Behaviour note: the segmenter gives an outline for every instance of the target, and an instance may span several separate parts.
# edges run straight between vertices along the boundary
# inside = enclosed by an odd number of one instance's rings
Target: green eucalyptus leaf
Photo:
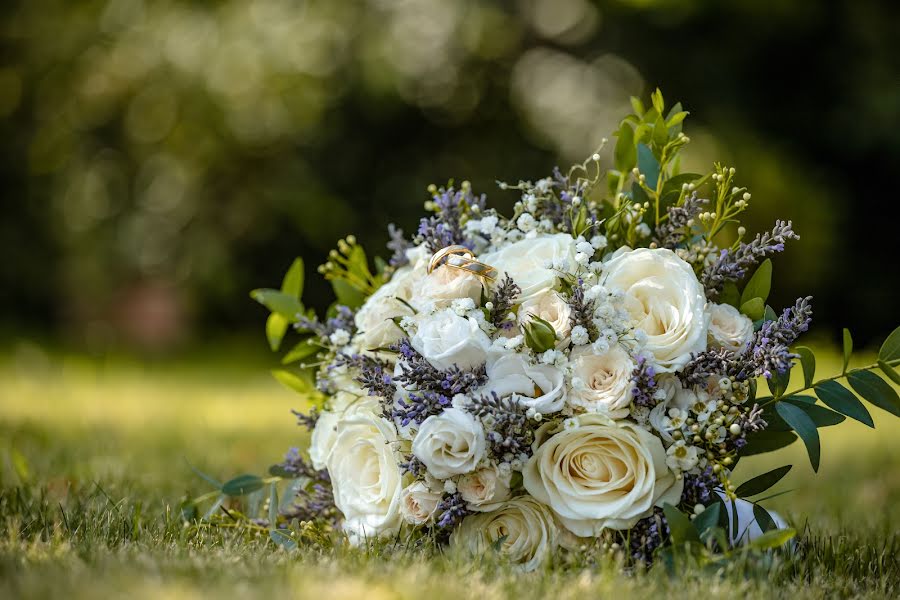
[[[839,413],[824,407],[817,405],[815,397],[809,396],[790,396],[782,401],[793,404],[805,411],[815,424],[817,428],[827,427],[837,425],[845,421],[846,417]]]
[[[366,298],[366,294],[343,279],[333,279],[331,282],[338,303],[353,309],[359,308],[364,302]]]
[[[759,494],[769,489],[775,485],[792,469],[792,465],[786,465],[764,473],[745,482],[738,487],[735,492],[740,497],[747,497]]]
[[[900,385],[900,373],[883,360],[878,360],[878,366],[888,378],[892,380],[895,384]]]
[[[796,404],[786,401],[782,401],[775,404],[776,410],[779,415],[799,436],[803,441],[806,447],[812,467],[817,472],[819,467],[821,450],[819,436],[815,423],[809,415],[801,408]]]
[[[726,282],[719,296],[719,301],[723,304],[728,304],[736,308],[740,308],[740,293],[735,283],[731,282]]]
[[[749,543],[749,547],[758,550],[767,550],[777,548],[784,545],[796,536],[796,531],[792,528],[786,528],[767,531]]]
[[[288,551],[294,551],[298,546],[297,542],[287,532],[277,529],[269,529],[269,536],[276,545],[283,548]]]
[[[811,387],[813,383],[816,369],[816,362],[814,354],[812,350],[804,346],[798,346],[795,350],[799,356],[802,368],[804,379],[804,383],[805,387]]]
[[[700,543],[699,535],[688,516],[680,511],[671,504],[665,503],[663,506],[663,511],[670,529],[670,533],[673,543],[679,546],[689,542],[693,542]]]
[[[763,507],[756,503],[753,503],[753,515],[762,532],[766,532],[777,529],[777,526],[774,520],[770,515]]]
[[[249,474],[245,474],[234,478],[224,483],[222,487],[223,494],[234,497],[246,495],[262,488],[264,484],[261,478],[255,475]]]
[[[282,369],[275,369],[270,372],[276,380],[287,388],[302,394],[308,394],[314,391],[314,386],[311,381],[293,372]]]
[[[660,168],[659,163],[650,148],[644,143],[637,144],[637,163],[640,173],[645,175],[645,183],[650,189],[655,189],[657,185],[660,172]]]
[[[284,277],[282,283],[281,291],[295,297],[299,300],[302,296],[304,285],[304,264],[302,258],[297,257],[293,262]]]
[[[275,527],[277,520],[279,504],[278,501],[278,496],[276,482],[270,483],[269,498],[268,515],[269,527]]]
[[[718,526],[721,508],[721,504],[717,502],[706,507],[703,512],[696,516],[693,521],[693,526],[697,531],[701,539],[705,539],[710,531]]]
[[[784,372],[774,372],[771,377],[766,380],[769,389],[773,396],[777,398],[784,394],[789,384],[791,371],[788,370]]]
[[[660,153],[668,141],[668,136],[669,132],[664,119],[660,116],[655,120],[652,136],[653,144],[659,149]]]
[[[299,315],[304,312],[304,308],[298,299],[291,295],[278,290],[262,288],[251,291],[250,296],[256,301],[265,306],[272,312],[280,314],[284,317],[291,323],[296,322]]]
[[[762,319],[764,315],[765,304],[762,298],[756,297],[740,304],[740,312],[745,315],[753,321],[756,321]]]
[[[847,375],[847,379],[852,388],[861,396],[871,403],[896,416],[900,416],[900,397],[898,397],[897,391],[881,378],[870,371],[856,371]]]
[[[771,431],[768,430],[757,433],[752,433],[747,436],[747,444],[741,451],[741,456],[751,456],[770,452],[781,449],[790,445],[797,439],[797,435],[789,431]]]
[[[289,324],[287,319],[279,313],[271,313],[266,322],[266,336],[271,350],[274,352],[278,351]]]
[[[299,341],[282,359],[281,363],[285,365],[304,360],[314,355],[323,349],[316,341],[313,337]]]
[[[882,361],[889,363],[900,360],[900,327],[897,327],[886,339],[879,351],[878,358]]]
[[[755,298],[760,298],[764,304],[769,295],[771,289],[772,271],[772,263],[770,259],[765,259],[757,268],[744,288],[741,298],[741,305],[745,304]]]
[[[842,373],[846,373],[853,348],[853,340],[850,332],[847,328],[843,328],[843,362]]]
[[[634,141],[634,130],[627,122],[623,122],[620,127],[617,133],[617,140],[614,151],[614,162],[616,169],[622,173],[627,173],[635,166],[637,158],[637,152]]]
[[[656,113],[660,115],[663,114],[665,105],[661,89],[657,88],[651,95],[651,99],[654,110],[655,109]]]
[[[865,407],[856,396],[836,381],[831,380],[820,383],[815,386],[815,392],[818,397],[825,405],[838,412],[862,423],[870,427],[874,428],[874,423],[871,416]]]

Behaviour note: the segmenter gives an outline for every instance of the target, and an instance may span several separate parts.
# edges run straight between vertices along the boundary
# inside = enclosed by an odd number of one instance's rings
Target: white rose
[[[327,468],[332,481],[335,504],[344,516],[343,529],[354,543],[369,538],[397,533],[401,524],[400,503],[402,489],[401,474],[395,449],[396,433],[394,425],[372,413],[360,412],[341,419],[338,424],[335,442],[327,461]]]
[[[502,356],[488,366],[487,371],[488,380],[483,391],[487,393],[495,393],[500,397],[512,396],[520,403],[542,414],[556,412],[562,409],[566,400],[565,380],[563,372],[554,366],[546,364],[531,364],[528,358],[520,354],[507,354]]]
[[[727,304],[716,304],[710,303],[708,307],[709,321],[709,340],[712,345],[740,354],[746,350],[753,336],[753,322],[732,306]]]
[[[669,249],[640,249],[619,251],[605,264],[601,283],[609,289],[624,292],[624,306],[635,321],[635,326],[647,334],[644,350],[652,354],[658,366],[658,371],[671,372],[682,369],[689,360],[692,354],[706,349],[708,322],[705,293],[691,266]]]
[[[464,501],[468,503],[468,509],[480,512],[492,510],[497,503],[504,501],[510,496],[511,476],[502,477],[495,467],[481,469],[461,476],[457,483],[457,490]]]
[[[568,234],[556,234],[552,235],[540,235],[513,243],[497,251],[482,255],[479,260],[496,268],[501,272],[509,275],[522,290],[518,300],[522,303],[528,302],[555,287],[558,273],[548,266],[574,259],[574,239]]]
[[[447,308],[454,299],[469,298],[477,304],[480,303],[483,287],[481,279],[471,273],[445,265],[441,265],[423,278],[414,286],[411,302],[418,310],[430,310]]]
[[[457,529],[451,534],[450,541],[451,547],[461,548],[475,556],[487,552],[498,544],[500,552],[512,562],[520,565],[526,571],[533,571],[552,555],[558,546],[559,530],[549,509],[530,496],[521,496],[504,503],[494,511],[466,517]]]
[[[401,497],[401,512],[405,521],[413,525],[422,525],[431,520],[442,497],[441,493],[433,491],[422,481],[417,481],[404,488]]]
[[[331,398],[329,409],[322,411],[311,434],[309,450],[310,459],[314,468],[319,469],[325,468],[337,438],[338,423],[344,418],[360,412],[373,414],[377,413],[380,407],[380,398],[373,396],[366,396],[364,391],[361,395],[342,391]]]
[[[412,345],[430,364],[439,369],[446,369],[454,365],[462,369],[470,368],[483,364],[487,357],[487,351],[491,344],[490,340],[480,328],[476,320],[458,315],[451,309],[445,309],[432,315],[422,317],[417,329],[411,340]]]
[[[596,354],[589,348],[573,352],[571,388],[568,398],[569,406],[589,412],[601,414],[616,419],[627,417],[632,399],[632,375],[636,365],[627,352],[618,343],[602,354]]]
[[[553,327],[558,339],[557,348],[563,348],[568,345],[571,328],[570,318],[571,314],[571,307],[557,291],[548,291],[522,304],[518,313],[520,325],[526,323],[531,315],[536,316],[546,321]]]
[[[426,467],[430,474],[441,479],[474,471],[485,455],[487,447],[485,433],[480,423],[469,413],[456,408],[449,408],[440,414],[428,417],[421,425],[412,444],[412,452]]]
[[[579,537],[597,536],[604,528],[629,529],[652,511],[653,506],[667,502],[674,505],[679,501],[683,488],[683,480],[677,480],[666,464],[666,454],[659,439],[633,423],[617,423],[596,415],[585,415],[578,418],[578,426],[566,428],[545,440],[536,450],[523,471],[524,488],[538,500],[550,506],[564,526]]]
[[[423,266],[414,267],[406,266],[397,270],[390,281],[382,285],[371,295],[357,312],[354,319],[358,332],[354,340],[360,349],[369,350],[388,346],[400,340],[405,334],[393,320],[393,318],[414,315],[408,305],[413,296],[413,288],[427,273]]]

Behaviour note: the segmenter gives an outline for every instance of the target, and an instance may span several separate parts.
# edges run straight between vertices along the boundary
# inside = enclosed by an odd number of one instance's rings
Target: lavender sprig
[[[807,331],[812,318],[811,296],[796,300],[795,306],[785,309],[778,319],[764,323],[759,331],[755,333],[748,354],[754,371],[748,376],[762,376],[769,378],[775,373],[784,373],[791,368],[793,361],[797,356],[789,351],[789,347],[803,332]]]
[[[476,196],[472,194],[470,186],[465,182],[460,190],[456,190],[452,187],[446,188],[433,189],[432,202],[437,215],[421,219],[417,234],[414,240],[416,245],[425,243],[429,251],[433,253],[449,245],[461,245],[472,249],[474,243],[466,237],[462,222],[463,216],[469,212],[481,212],[486,206],[486,195]]]
[[[387,401],[392,400],[396,389],[392,375],[394,369],[387,361],[367,355],[339,353],[332,364],[327,368],[332,369],[344,366],[356,370],[357,374],[354,379],[367,391],[369,396],[377,396]]]
[[[534,440],[534,433],[528,422],[527,408],[512,398],[500,398],[494,391],[490,395],[475,397],[465,409],[481,419],[487,431],[487,438],[490,444],[492,457],[500,461],[507,462],[525,456],[531,456],[532,451],[531,446]]]
[[[521,293],[521,289],[508,274],[494,290],[490,298],[491,307],[488,312],[487,320],[496,327],[505,329],[513,327],[514,323],[507,318],[513,307],[517,298]]]
[[[293,326],[298,330],[303,331],[312,331],[326,345],[330,344],[329,337],[339,330],[344,330],[352,337],[356,332],[355,315],[353,310],[346,306],[342,305],[338,305],[335,310],[335,315],[327,319],[322,323],[315,317],[300,316],[297,323]]]
[[[633,403],[637,406],[651,408],[656,405],[657,401],[654,397],[657,387],[654,378],[656,373],[654,368],[647,360],[645,356],[639,356],[637,360],[637,364],[632,374],[631,380],[633,385],[632,389]]]
[[[398,268],[409,263],[406,253],[407,250],[413,247],[411,243],[405,239],[403,230],[392,223],[388,225],[388,232],[390,239],[386,245],[388,249],[392,251],[392,256],[389,261],[390,266]]]
[[[771,232],[767,232],[757,235],[755,239],[748,243],[741,243],[735,251],[722,250],[717,260],[702,273],[702,282],[709,298],[713,299],[717,297],[724,284],[729,281],[738,281],[745,277],[749,269],[763,258],[772,254],[783,251],[785,242],[792,239],[799,239],[792,229],[791,221],[785,222],[778,220]]]
[[[321,415],[319,408],[315,406],[313,406],[308,414],[295,410],[290,411],[297,417],[298,425],[304,426],[308,431],[312,431],[315,427]]]
[[[436,510],[437,517],[436,522],[436,526],[441,529],[447,529],[452,528],[459,524],[462,520],[469,512],[461,494],[457,493],[446,495],[438,504]]]
[[[595,341],[598,335],[598,330],[593,318],[596,307],[595,301],[586,299],[583,280],[579,279],[572,289],[571,293],[567,299],[567,302],[571,310],[569,320],[571,327],[581,326],[588,332],[589,340]]]
[[[653,514],[641,520],[631,529],[623,534],[628,544],[631,559],[649,567],[653,562],[656,551],[668,541],[670,536],[670,530],[662,509],[654,508]]]
[[[667,208],[667,219],[656,227],[655,240],[659,247],[671,249],[675,249],[683,243],[686,236],[686,230],[689,222],[697,217],[708,200],[698,197],[695,191],[678,206],[671,206]]]

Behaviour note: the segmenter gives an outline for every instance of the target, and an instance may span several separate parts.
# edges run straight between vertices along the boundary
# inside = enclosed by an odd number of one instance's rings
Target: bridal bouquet
[[[594,546],[616,549],[629,561],[650,562],[657,553],[689,548],[723,554],[743,543],[760,548],[782,546],[794,532],[759,504],[761,494],[787,474],[788,465],[736,486],[731,474],[742,457],[783,448],[800,437],[816,470],[820,454],[818,429],[851,418],[872,426],[872,417],[857,396],[900,416],[897,392],[873,370],[899,382],[900,328],[885,342],[877,363],[862,369],[846,369],[853,342],[845,330],[844,370],[817,380],[813,352],[795,344],[811,323],[812,303],[808,296],[781,310],[768,306],[773,257],[797,236],[790,222],[777,221],[772,230],[749,237],[738,217],[751,203],[751,193],[735,182],[735,169],[717,164],[709,174],[679,172],[679,153],[690,140],[681,130],[686,113],[677,105],[667,112],[658,90],[646,108],[637,100],[617,131],[611,168],[604,169],[599,151],[584,163],[542,179],[499,186],[518,197],[511,215],[499,214],[467,183],[429,188],[428,212],[411,238],[390,227],[390,260],[371,263],[352,235],[341,241],[318,272],[332,282],[338,299],[322,320],[302,306],[303,262],[295,261],[280,289],[255,290],[252,296],[272,311],[265,330],[276,351],[289,328],[301,336],[274,375],[311,401],[313,409],[297,417],[311,432],[308,453],[293,449],[266,479],[247,474],[221,485],[221,496],[257,495],[268,501],[268,516],[252,521],[279,543],[293,548],[312,532],[344,536],[355,545],[382,539],[456,547],[474,553],[496,551],[531,570],[556,553]],[[800,387],[788,392],[790,370],[800,363]],[[279,481],[291,482],[278,501]]]

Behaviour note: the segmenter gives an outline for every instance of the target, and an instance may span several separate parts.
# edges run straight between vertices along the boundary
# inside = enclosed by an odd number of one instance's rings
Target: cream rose
[[[397,438],[394,425],[374,414],[359,412],[338,421],[336,438],[326,466],[332,481],[335,504],[344,516],[343,528],[353,542],[359,542],[367,538],[396,534],[401,524],[400,504],[402,488],[401,474],[395,449]]]
[[[566,397],[564,374],[561,370],[551,365],[539,364],[535,365],[526,357],[520,354],[505,354],[489,365],[487,369],[488,382],[483,390],[488,393],[495,393],[500,397],[512,396],[520,403],[540,413],[551,413],[563,409]]]
[[[746,350],[753,336],[753,322],[731,305],[710,303],[708,307],[709,321],[708,340],[713,345],[740,354]]]
[[[520,325],[526,323],[532,314],[546,321],[553,327],[558,339],[557,348],[563,348],[568,345],[571,328],[570,318],[571,314],[571,307],[557,291],[548,291],[522,304],[518,313]]]
[[[511,476],[501,476],[497,469],[493,467],[478,469],[478,470],[461,476],[457,482],[457,490],[470,509],[479,512],[493,510],[497,503],[504,501],[510,496],[510,490]]]
[[[629,529],[652,511],[653,506],[667,502],[674,505],[679,501],[683,488],[683,480],[677,480],[666,464],[666,453],[659,439],[635,424],[614,422],[597,415],[579,416],[577,427],[564,429],[544,441],[536,450],[523,471],[524,488],[536,499],[550,506],[564,527],[579,537],[597,536],[603,529]]]
[[[522,303],[529,302],[555,287],[557,283],[557,272],[548,265],[574,259],[574,239],[568,234],[556,234],[552,235],[541,235],[516,242],[494,252],[482,255],[479,260],[496,268],[501,272],[509,275],[522,290],[518,300]]]
[[[537,568],[554,553],[558,545],[559,531],[552,514],[547,507],[529,496],[520,496],[502,504],[495,511],[466,517],[457,529],[451,534],[450,541],[451,547],[460,548],[474,555],[483,554],[499,543],[500,552],[512,562],[520,565],[526,571],[532,571]]]
[[[647,339],[644,349],[653,355],[659,371],[670,372],[682,369],[689,360],[692,354],[706,350],[708,322],[705,293],[691,266],[669,249],[641,249],[619,251],[605,263],[601,283],[609,289],[624,292],[625,306],[638,328],[646,333]]]
[[[359,394],[347,392],[339,392],[331,399],[329,409],[321,412],[311,435],[309,450],[310,459],[314,468],[319,469],[325,468],[337,437],[338,422],[344,418],[360,412],[365,413],[376,414],[380,407],[378,397],[365,395],[361,390]]]
[[[632,397],[631,391],[633,387],[632,376],[635,365],[628,353],[618,343],[602,354],[598,355],[589,347],[573,352],[571,383],[571,388],[568,398],[568,403],[571,407],[592,413],[597,413],[616,419],[624,418],[628,415]]]
[[[453,299],[471,298],[476,304],[480,304],[483,287],[481,279],[469,272],[442,265],[418,281],[413,290],[412,303],[417,309],[427,311],[449,307]]]
[[[401,512],[405,521],[413,525],[422,525],[431,520],[442,497],[441,493],[433,491],[422,481],[417,481],[404,488],[401,497]]]
[[[451,309],[444,309],[432,315],[422,317],[415,333],[411,338],[411,344],[430,364],[439,369],[446,369],[454,365],[462,369],[472,368],[485,362],[491,342],[474,319],[459,316]]]
[[[450,408],[437,415],[429,416],[421,425],[412,444],[412,452],[426,467],[433,476],[442,479],[474,471],[485,456],[487,444],[484,430],[480,423],[470,414],[457,408]]]
[[[419,265],[402,267],[396,271],[390,281],[378,288],[366,301],[356,314],[354,319],[358,332],[353,342],[362,350],[367,350],[386,347],[400,340],[405,334],[393,320],[394,318],[414,315],[409,305],[413,297],[414,288],[426,275],[425,266]]]

